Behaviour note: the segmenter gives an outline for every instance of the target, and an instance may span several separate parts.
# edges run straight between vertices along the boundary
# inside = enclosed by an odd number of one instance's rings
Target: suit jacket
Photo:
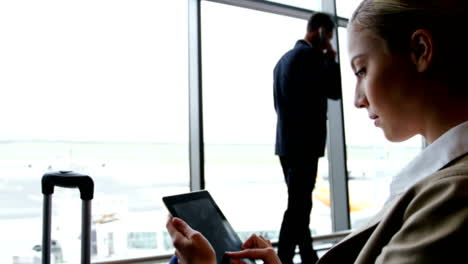
[[[361,264],[368,263],[402,264],[409,263],[468,263],[468,249],[466,241],[468,237],[468,158],[467,154],[437,172],[423,179],[391,202],[367,225],[349,235],[331,249],[316,264],[339,263],[357,263]]]
[[[326,142],[327,98],[337,99],[341,97],[341,83],[339,65],[332,59],[327,57],[320,51],[303,40],[299,40],[293,49],[283,55],[274,68],[274,104],[277,115],[277,124],[275,154],[280,156],[301,155],[311,154],[315,156],[323,156]]]

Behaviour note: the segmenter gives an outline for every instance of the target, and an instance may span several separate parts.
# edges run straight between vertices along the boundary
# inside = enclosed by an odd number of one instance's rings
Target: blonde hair
[[[434,45],[434,61],[433,65],[437,68],[437,72],[447,80],[452,80],[454,76],[458,78],[462,73],[466,72],[466,67],[458,66],[459,62],[465,63],[468,62],[467,50],[468,49],[466,32],[468,25],[468,1],[464,0],[363,0],[354,12],[350,20],[350,24],[357,30],[362,30],[367,29],[374,33],[385,41],[389,51],[396,53],[406,53],[410,51],[410,42],[413,32],[418,29],[426,29],[432,33]]]

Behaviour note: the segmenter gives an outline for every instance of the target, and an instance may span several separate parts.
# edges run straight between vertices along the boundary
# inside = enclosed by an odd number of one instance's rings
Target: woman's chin
[[[386,129],[383,127],[381,127],[387,140],[388,140],[391,142],[396,142],[394,143],[406,141],[407,140],[414,136],[416,134],[402,133],[404,131],[398,131],[387,129]]]

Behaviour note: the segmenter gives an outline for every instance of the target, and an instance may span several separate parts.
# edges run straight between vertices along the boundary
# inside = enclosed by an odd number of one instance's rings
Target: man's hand
[[[184,221],[178,218],[170,217],[166,223],[166,227],[172,239],[174,247],[176,248],[175,254],[178,258],[179,264],[216,264],[216,256],[212,247],[205,237],[199,232],[194,230]]]
[[[330,41],[326,41],[325,46],[325,55],[330,58],[334,60],[335,60],[336,56],[337,55],[335,50],[333,48],[333,46],[332,46]]]

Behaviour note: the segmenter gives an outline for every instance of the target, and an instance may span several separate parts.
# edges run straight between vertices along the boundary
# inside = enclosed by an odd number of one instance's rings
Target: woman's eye
[[[364,76],[365,72],[366,72],[366,68],[362,67],[364,68],[359,69],[356,73],[355,71],[355,75],[358,77],[360,77]]]

